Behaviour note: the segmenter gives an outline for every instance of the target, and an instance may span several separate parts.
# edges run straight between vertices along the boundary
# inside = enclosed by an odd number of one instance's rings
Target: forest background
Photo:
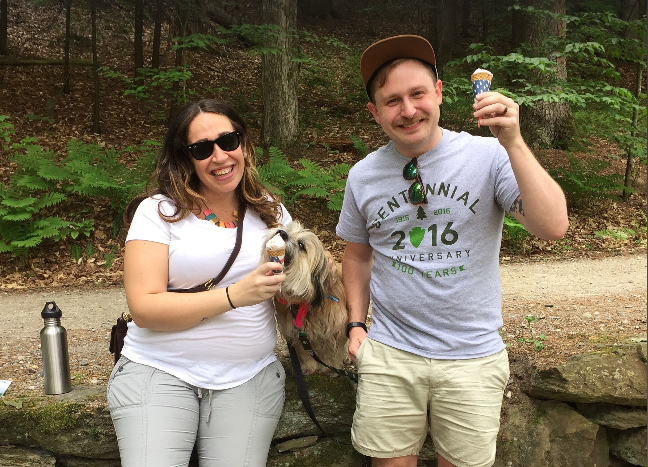
[[[522,261],[604,256],[646,252],[646,4],[637,0],[504,0],[445,0],[232,0],[225,2],[202,0],[0,0],[0,289],[122,284],[123,211],[131,197],[144,190],[169,117],[183,101],[214,96],[232,103],[248,123],[258,147],[257,162],[263,179],[284,201],[294,217],[313,229],[339,260],[344,246],[334,233],[348,170],[358,160],[388,141],[369,113],[359,70],[360,53],[371,43],[394,34],[417,34],[427,37],[435,48],[444,90],[441,127],[488,136],[488,128],[478,128],[472,116],[470,74],[477,67],[494,72],[493,89],[514,98],[521,106],[521,129],[541,163],[564,188],[569,202],[570,228],[563,240],[548,242],[531,237],[512,217],[505,220],[501,261]]]

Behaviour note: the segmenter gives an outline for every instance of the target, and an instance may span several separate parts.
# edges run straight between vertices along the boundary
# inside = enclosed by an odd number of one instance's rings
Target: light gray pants
[[[271,363],[252,379],[244,384],[228,390],[207,390],[195,387],[160,370],[121,357],[111,373],[107,389],[107,399],[118,441],[122,467],[144,467],[187,466],[195,443],[197,443],[200,465],[204,467],[265,467],[271,441],[282,411],[284,402],[285,374],[283,367],[278,361]]]

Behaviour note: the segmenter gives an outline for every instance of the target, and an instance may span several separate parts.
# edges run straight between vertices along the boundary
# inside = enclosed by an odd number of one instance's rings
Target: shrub
[[[21,256],[26,256],[30,248],[37,246],[43,239],[48,238],[58,241],[68,237],[75,239],[80,235],[88,236],[94,229],[94,220],[88,212],[79,212],[65,205],[71,203],[70,196],[103,200],[109,203],[114,212],[114,221],[118,223],[127,204],[136,194],[143,191],[155,158],[154,143],[147,141],[143,147],[130,147],[120,151],[72,140],[68,141],[67,156],[63,156],[53,151],[44,149],[36,143],[34,138],[27,138],[9,147],[14,151],[9,159],[18,165],[7,185],[0,184],[0,253],[9,252]],[[118,161],[120,154],[133,151],[142,152],[141,156],[135,164],[127,166]],[[8,142],[14,129],[5,120],[0,120],[0,136]],[[58,206],[55,215],[47,211],[54,206]]]
[[[266,164],[258,168],[259,173],[262,180],[274,194],[281,196],[286,204],[291,205],[301,196],[325,198],[329,209],[336,211],[341,211],[347,176],[351,166],[345,163],[337,164],[325,168],[307,159],[300,159],[299,162],[303,168],[299,171],[291,167],[286,155],[276,147],[269,147],[269,159]],[[257,152],[262,156],[263,150],[257,147]]]

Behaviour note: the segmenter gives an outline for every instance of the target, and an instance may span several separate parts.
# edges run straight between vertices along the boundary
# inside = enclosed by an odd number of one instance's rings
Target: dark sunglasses
[[[414,181],[408,190],[408,196],[409,200],[412,205],[427,204],[426,192],[425,187],[418,171],[417,162],[417,158],[413,158],[410,162],[406,164],[403,170],[403,178],[408,181],[413,180]]]
[[[200,141],[186,146],[186,148],[193,158],[197,160],[203,160],[209,157],[213,152],[214,148],[214,144],[218,145],[223,151],[232,151],[237,149],[240,145],[240,138],[241,134],[238,130],[233,132],[227,133],[214,140]]]

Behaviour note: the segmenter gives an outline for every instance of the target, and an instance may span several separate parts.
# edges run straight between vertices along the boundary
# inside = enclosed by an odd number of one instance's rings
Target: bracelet
[[[233,304],[230,298],[228,290],[229,286],[225,288],[226,292],[227,299],[229,303],[232,308],[232,309],[236,309],[236,308]]]
[[[347,324],[346,329],[346,337],[349,338],[350,330],[354,327],[359,327],[363,328],[365,332],[367,332],[367,328],[364,322],[351,322]]]

